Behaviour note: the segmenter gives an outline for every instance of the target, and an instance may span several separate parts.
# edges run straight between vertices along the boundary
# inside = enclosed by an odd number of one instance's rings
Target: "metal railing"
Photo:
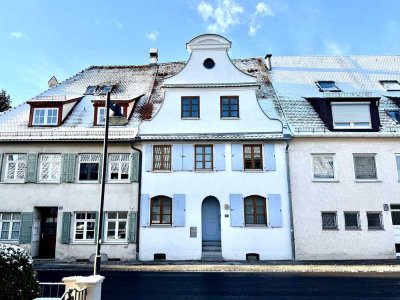
[[[87,294],[87,289],[85,288],[82,289],[72,288],[66,290],[65,284],[57,282],[39,282],[40,290],[40,297],[51,298],[63,300],[86,300]]]

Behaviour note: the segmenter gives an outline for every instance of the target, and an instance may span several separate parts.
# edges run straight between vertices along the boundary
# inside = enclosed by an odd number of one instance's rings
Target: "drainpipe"
[[[137,230],[136,251],[136,260],[138,260],[139,254],[139,245],[140,225],[140,199],[141,195],[142,177],[142,151],[134,146],[133,141],[131,144],[131,148],[139,153],[139,165],[138,184],[138,205],[137,224]]]
[[[291,184],[290,175],[289,154],[289,146],[291,141],[290,137],[286,139],[286,146],[285,150],[286,166],[287,174],[288,192],[289,206],[290,222],[291,241],[292,255],[292,259],[296,261],[295,250],[295,245],[294,226],[293,219],[292,198]]]

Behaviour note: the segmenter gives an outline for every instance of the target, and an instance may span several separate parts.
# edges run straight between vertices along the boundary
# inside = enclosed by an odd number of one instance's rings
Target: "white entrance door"
[[[218,200],[214,197],[208,197],[203,200],[202,206],[202,241],[221,241],[220,228],[220,205]]]
[[[392,204],[390,205],[391,209],[391,213],[392,221],[394,232],[394,241],[396,249],[396,255],[399,256],[400,256],[400,204]]]

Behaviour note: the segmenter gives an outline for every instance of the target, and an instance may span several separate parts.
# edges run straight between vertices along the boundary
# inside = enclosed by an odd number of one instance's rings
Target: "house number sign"
[[[197,227],[190,227],[190,238],[196,238],[197,236]]]

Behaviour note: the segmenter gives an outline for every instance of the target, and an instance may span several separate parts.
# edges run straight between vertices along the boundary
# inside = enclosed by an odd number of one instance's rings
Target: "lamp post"
[[[114,106],[111,102],[110,97],[111,89],[107,92],[105,104],[105,128],[104,132],[103,153],[102,165],[101,184],[100,202],[99,213],[99,220],[97,228],[96,249],[94,264],[94,275],[98,275],[100,273],[101,259],[101,249],[103,226],[104,203],[105,191],[105,186],[107,169],[107,161],[108,137],[110,122],[112,126],[113,125],[126,125],[128,121],[121,113],[121,107],[117,104]],[[111,118],[108,110],[111,109],[115,113]]]

